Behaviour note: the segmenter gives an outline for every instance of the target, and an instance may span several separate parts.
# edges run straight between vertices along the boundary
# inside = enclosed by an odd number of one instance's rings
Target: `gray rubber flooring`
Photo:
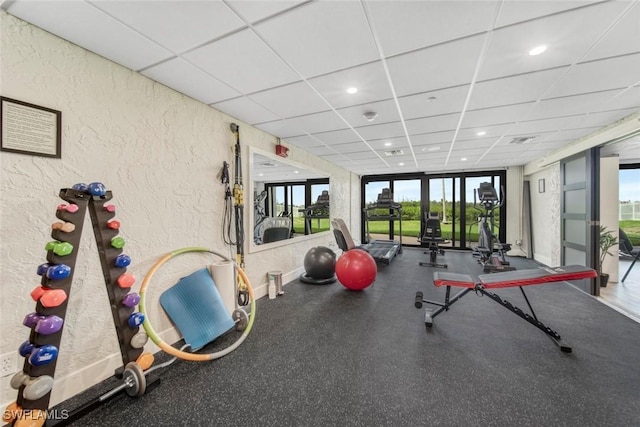
[[[448,270],[417,266],[427,256],[419,249],[406,249],[387,266],[380,265],[375,284],[361,292],[352,292],[337,283],[321,286],[308,285],[296,280],[284,286],[285,294],[274,300],[258,300],[254,329],[240,348],[224,358],[204,363],[179,361],[149,376],[162,379],[158,386],[140,398],[118,395],[73,424],[79,426],[241,426],[640,426],[640,325],[564,282],[525,288],[539,319],[558,332],[574,348],[571,354],[562,353],[545,334],[488,298],[469,294],[437,318],[428,332],[424,324],[424,309],[414,308],[415,291],[423,291],[428,299],[442,300],[445,290],[432,286],[433,271],[481,274],[481,268],[468,252],[449,251],[438,259],[449,264]],[[109,381],[59,406],[70,409],[118,383]],[[495,292],[519,307],[527,308],[518,288],[509,288]],[[233,332],[203,349],[209,353],[233,340]],[[518,269],[537,266],[533,261],[510,259]]]

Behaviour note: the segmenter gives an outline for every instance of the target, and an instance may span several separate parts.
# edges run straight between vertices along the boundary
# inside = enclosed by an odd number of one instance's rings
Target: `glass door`
[[[428,178],[428,196],[429,203],[423,207],[423,227],[426,220],[427,215],[437,215],[441,222],[442,237],[446,240],[441,246],[444,247],[460,247],[460,232],[461,228],[460,217],[460,178],[448,177]]]
[[[364,238],[364,242],[368,242],[372,240],[393,240],[391,220],[375,220],[366,221],[367,214],[363,210],[362,214],[364,225],[363,230]],[[376,181],[367,183],[365,186],[364,208],[373,203],[377,202],[379,193],[380,195],[383,189],[390,188],[390,181]]]
[[[422,230],[421,211],[421,193],[422,183],[420,179],[408,179],[406,180],[394,180],[393,185],[394,201],[400,204],[402,208],[402,239],[403,245],[416,246],[418,243],[418,238],[421,234]],[[393,235],[396,240],[399,240],[400,232],[400,226],[399,221],[393,221],[394,231]]]

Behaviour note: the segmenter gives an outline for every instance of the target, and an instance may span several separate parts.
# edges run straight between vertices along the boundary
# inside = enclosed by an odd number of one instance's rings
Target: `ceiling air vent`
[[[399,149],[395,150],[386,151],[383,153],[387,156],[397,156],[402,155],[404,154],[403,150]]]
[[[533,142],[533,140],[538,137],[536,136],[526,136],[522,137],[516,137],[512,139],[509,143],[510,144],[527,144]]]

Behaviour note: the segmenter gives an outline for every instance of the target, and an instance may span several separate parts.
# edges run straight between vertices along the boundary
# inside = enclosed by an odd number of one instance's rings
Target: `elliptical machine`
[[[478,189],[474,189],[474,208],[481,212],[481,216],[478,245],[473,251],[473,255],[483,267],[483,272],[487,273],[498,272],[511,271],[515,270],[506,259],[505,255],[511,248],[511,244],[505,243],[501,243],[498,238],[492,231],[495,227],[494,218],[494,211],[502,206],[504,202],[504,197],[499,198],[495,189],[489,182],[484,182],[480,184]],[[476,194],[482,206],[482,208],[476,208]]]

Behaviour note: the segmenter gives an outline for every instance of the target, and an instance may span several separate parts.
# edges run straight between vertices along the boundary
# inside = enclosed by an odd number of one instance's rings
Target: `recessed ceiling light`
[[[475,134],[478,136],[482,136],[486,135],[486,131],[480,131]]]
[[[264,176],[264,174],[263,173],[259,173],[259,176]]]
[[[424,152],[426,151],[428,152],[432,152],[440,150],[440,147],[438,146],[432,146],[430,147],[426,147],[422,148],[423,153]]]
[[[467,161],[467,158],[465,157],[463,157],[459,160],[463,161]]]
[[[300,172],[298,170],[294,170],[293,172],[294,174],[298,174]]]
[[[546,51],[547,50],[547,46],[545,45],[541,45],[535,47],[529,51],[529,55],[532,56],[538,55]]]
[[[366,120],[370,122],[374,120],[378,115],[376,112],[368,111],[363,114],[363,116]]]
[[[402,162],[401,162],[397,164],[400,166],[404,166],[406,164]]]
[[[392,145],[392,143],[390,142],[386,142],[385,141],[384,146],[388,147]]]
[[[347,89],[347,93],[350,94],[354,94],[358,92],[358,88],[354,87],[350,87]]]

